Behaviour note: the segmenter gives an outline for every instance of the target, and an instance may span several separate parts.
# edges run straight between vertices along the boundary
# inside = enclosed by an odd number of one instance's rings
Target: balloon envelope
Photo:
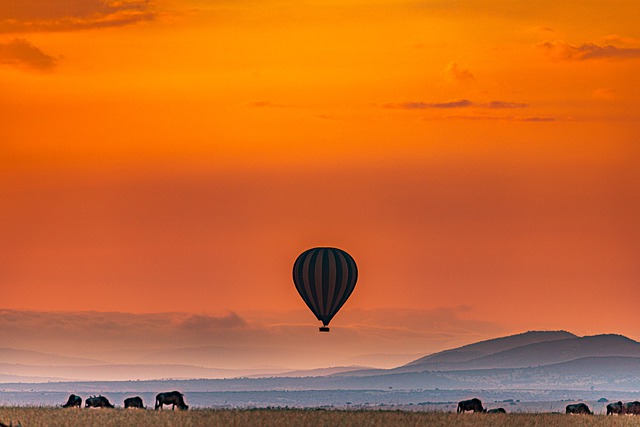
[[[298,256],[293,267],[293,280],[297,290],[308,307],[323,324],[321,331],[329,331],[328,324],[338,311],[342,307],[353,291],[357,280],[358,273],[356,263],[348,253],[340,249],[325,247],[320,247],[307,250]]]

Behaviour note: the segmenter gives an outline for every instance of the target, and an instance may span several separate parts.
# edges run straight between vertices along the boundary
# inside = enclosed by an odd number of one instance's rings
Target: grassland
[[[248,426],[257,427],[276,426],[280,427],[293,426],[345,427],[356,426],[481,426],[503,427],[510,426],[538,427],[543,426],[569,426],[640,426],[640,417],[626,416],[610,416],[598,415],[594,416],[553,414],[460,414],[441,412],[378,411],[354,411],[295,409],[221,410],[207,409],[198,409],[186,411],[167,411],[108,409],[67,409],[47,407],[0,407],[0,421],[8,424],[10,420],[15,424],[19,421],[23,427],[43,427],[66,426],[70,427],[125,426],[148,427],[175,426],[193,427],[216,426]]]

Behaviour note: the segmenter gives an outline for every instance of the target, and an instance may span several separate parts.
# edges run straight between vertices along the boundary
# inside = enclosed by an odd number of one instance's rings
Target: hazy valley
[[[564,331],[526,333],[479,342],[424,356],[392,369],[375,369],[349,366],[307,370],[246,372],[176,364],[145,364],[133,365],[103,364],[98,360],[69,358],[53,354],[4,349],[0,353],[1,371],[0,398],[3,404],[37,403],[42,404],[59,404],[71,392],[83,395],[103,393],[109,394],[116,403],[133,392],[142,395],[148,403],[158,391],[173,389],[183,390],[195,406],[299,406],[406,405],[418,408],[438,407],[444,409],[465,396],[478,395],[488,402],[506,401],[522,410],[526,410],[526,402],[560,401],[581,399],[595,401],[600,398],[635,399],[640,388],[640,343],[620,335],[601,335],[580,337]],[[127,381],[104,381],[101,376],[127,376]]]

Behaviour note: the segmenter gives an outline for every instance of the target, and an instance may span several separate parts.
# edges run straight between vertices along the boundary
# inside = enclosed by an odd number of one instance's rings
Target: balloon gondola
[[[344,304],[354,290],[358,275],[357,267],[353,258],[346,252],[340,249],[328,247],[319,247],[309,249],[300,254],[293,265],[293,280],[298,292],[306,304],[323,326],[319,328],[320,332],[329,332],[329,323]]]

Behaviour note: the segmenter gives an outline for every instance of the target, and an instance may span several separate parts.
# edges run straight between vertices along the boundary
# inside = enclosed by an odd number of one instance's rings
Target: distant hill
[[[419,393],[423,391],[476,390],[473,394],[486,394],[488,390],[501,391],[525,391],[538,395],[537,400],[545,400],[551,390],[601,391],[605,395],[610,396],[612,391],[638,392],[640,388],[640,358],[611,356],[583,358],[562,363],[528,368],[487,369],[448,371],[433,371],[394,373],[366,376],[336,376],[240,378],[106,382],[102,381],[34,383],[0,384],[0,389],[19,391],[39,390],[48,392],[73,390],[80,393],[92,393],[96,391],[145,392],[176,389],[188,392],[240,392],[299,391],[324,391],[331,394],[339,390],[358,390],[366,394],[376,391],[411,391]]]
[[[356,372],[360,370],[368,370],[372,369],[368,367],[350,366],[343,366],[339,367],[335,367],[321,368],[305,370],[299,370],[283,372],[272,376],[277,377],[310,377],[327,376],[340,374],[346,372]],[[247,377],[262,378],[266,376],[263,374],[258,374],[254,375],[250,375]]]
[[[103,360],[68,357],[50,353],[41,352],[8,348],[0,348],[0,363],[11,364],[19,364],[57,366],[71,365],[78,366],[87,366],[105,363]]]
[[[425,356],[398,367],[390,369],[381,369],[361,370],[347,374],[356,376],[379,375],[394,373],[399,373],[429,371],[463,370],[473,368],[525,367],[538,365],[540,363],[533,363],[523,364],[515,360],[509,361],[508,366],[502,366],[498,362],[492,363],[491,357],[498,354],[534,344],[551,343],[580,337],[566,331],[530,331],[524,333],[487,340],[443,351]],[[482,361],[476,363],[476,359]]]
[[[407,364],[405,366],[435,367],[449,365],[462,362],[466,362],[488,356],[529,345],[533,344],[546,343],[569,339],[578,338],[576,335],[565,331],[530,331],[523,333],[479,342],[425,356]]]
[[[490,369],[521,368],[541,366],[590,357],[604,357],[613,356],[640,357],[640,343],[623,336],[613,334],[579,337],[564,331],[556,332],[531,332],[482,342],[426,356],[394,370],[395,372],[468,370],[473,369]]]
[[[590,357],[624,356],[631,357],[640,357],[640,343],[620,335],[597,335],[564,339],[551,342],[541,342],[518,347],[482,357],[466,362],[466,369],[479,368],[509,368],[541,366]]]
[[[488,370],[501,370],[515,368],[533,368],[590,358],[624,357],[640,358],[640,343],[623,336],[611,334],[580,337],[565,331],[531,331],[524,333],[475,343],[425,356],[407,364],[393,369],[383,369],[361,370],[335,374],[339,376],[350,376],[357,377],[426,372],[446,372]],[[602,359],[605,366],[611,359]],[[449,378],[461,378],[456,375]]]
[[[0,382],[29,382],[60,381],[64,380],[71,381],[109,381],[128,380],[133,381],[163,379],[221,378],[245,377],[250,375],[271,376],[279,374],[284,371],[254,370],[241,370],[206,368],[192,365],[172,364],[111,364],[89,365],[48,365],[6,364],[0,362]]]
[[[226,370],[189,364],[163,363],[146,363],[134,365],[103,364],[85,365],[86,359],[75,365],[48,365],[0,363],[0,381],[8,383],[24,382],[58,381],[62,378],[89,381],[87,388],[95,387],[96,381],[113,379],[146,380],[161,378],[184,379],[185,389],[193,391],[348,390],[570,390],[605,390],[640,391],[640,343],[621,335],[610,334],[580,337],[565,331],[533,331],[475,343],[429,355],[393,369],[373,369],[354,367],[336,367],[311,370]],[[164,353],[167,359],[194,361],[210,352],[211,348],[204,348],[189,357],[187,349]],[[130,381],[133,387],[141,387],[140,381]],[[40,360],[41,355],[24,355]],[[4,352],[14,356],[20,353]],[[53,361],[65,360],[52,357]]]

